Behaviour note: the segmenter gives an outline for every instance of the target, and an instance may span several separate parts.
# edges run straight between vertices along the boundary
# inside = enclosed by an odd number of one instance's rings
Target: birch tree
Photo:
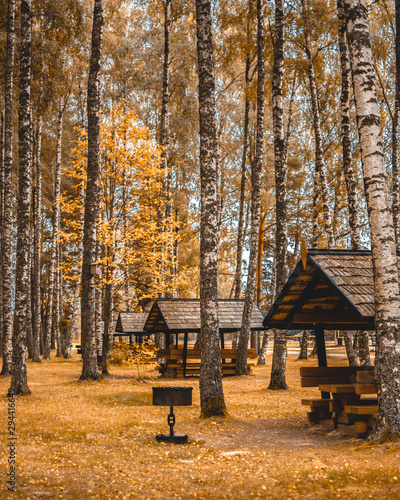
[[[219,209],[218,205],[217,144],[216,112],[211,5],[211,0],[196,0],[197,43],[199,87],[200,150],[201,209],[200,242],[200,296],[202,353],[199,384],[200,388],[201,412],[202,417],[209,417],[215,415],[224,415],[226,411],[222,382],[218,309],[217,301],[218,297],[217,274],[219,235],[218,226]]]
[[[247,352],[250,333],[250,324],[254,300],[256,293],[256,280],[258,249],[258,239],[260,222],[261,188],[261,176],[263,157],[264,125],[264,76],[265,72],[264,49],[264,4],[263,0],[257,0],[257,102],[256,147],[255,157],[252,166],[251,185],[252,183],[251,215],[250,254],[247,284],[245,295],[245,302],[243,312],[242,323],[239,337],[237,358],[236,365],[236,375],[242,375],[247,374]]]
[[[375,74],[371,47],[366,0],[344,0],[347,31],[351,62],[353,84],[356,107],[356,116],[359,135],[364,178],[371,232],[372,252],[374,275],[375,319],[377,346],[375,361],[375,371],[378,401],[378,413],[376,425],[369,439],[377,440],[386,435],[400,435],[400,375],[397,367],[400,366],[399,283],[397,264],[395,234],[391,210],[384,158],[380,114],[375,85]]]
[[[18,135],[19,143],[19,181],[18,185],[17,238],[16,284],[14,325],[12,341],[13,345],[11,386],[17,394],[26,394],[30,392],[27,382],[26,355],[26,338],[27,312],[31,282],[30,277],[31,228],[30,217],[32,183],[31,132],[31,21],[32,17],[30,0],[21,0],[21,39],[20,62],[19,107]]]
[[[287,203],[286,186],[287,180],[286,151],[283,115],[283,82],[284,60],[284,0],[275,0],[275,26],[274,49],[274,59],[272,85],[273,113],[275,170],[276,212],[276,234],[275,257],[276,288],[278,294],[286,282],[287,274]],[[275,330],[273,356],[269,389],[287,389],[286,378],[286,330]]]
[[[99,116],[100,100],[99,89],[100,63],[102,47],[103,15],[103,0],[94,0],[91,54],[89,68],[87,99],[88,128],[87,186],[86,191],[83,236],[82,288],[81,315],[83,354],[83,367],[80,380],[88,379],[97,380],[101,378],[97,365],[95,320],[95,292],[94,279],[90,272],[90,265],[95,261],[96,253],[96,220],[98,213],[98,185],[100,173],[99,156]]]
[[[1,253],[2,265],[3,287],[2,301],[3,310],[2,353],[3,361],[1,375],[11,375],[12,343],[12,271],[12,229],[13,207],[13,158],[12,154],[13,146],[13,85],[15,38],[15,0],[9,0],[8,5],[7,30],[6,61],[5,75],[4,134],[4,182],[3,186],[4,208],[2,234],[2,244]]]

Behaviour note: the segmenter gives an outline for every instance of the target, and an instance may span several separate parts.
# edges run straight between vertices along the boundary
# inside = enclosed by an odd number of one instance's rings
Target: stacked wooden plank
[[[188,349],[185,357],[184,349],[171,347],[170,349],[163,349],[158,351],[157,356],[161,361],[159,370],[162,376],[169,378],[181,378],[184,376],[199,376],[200,372],[201,354],[201,350],[197,349]],[[235,375],[236,365],[237,349],[221,349],[222,371],[222,375]],[[248,349],[248,371],[251,372],[251,365],[256,364],[255,349]]]
[[[376,393],[375,381],[373,368],[355,367],[303,367],[301,371],[301,386],[306,387],[318,386],[325,396],[332,395],[325,399],[302,399],[302,404],[310,407],[307,417],[309,424],[321,424],[327,428],[332,429],[336,428],[356,437],[363,437],[371,431],[376,421],[377,409],[377,399],[363,396],[369,396]]]

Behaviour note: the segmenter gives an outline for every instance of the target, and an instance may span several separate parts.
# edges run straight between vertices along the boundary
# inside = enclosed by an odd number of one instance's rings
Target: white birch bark
[[[217,274],[219,235],[218,227],[219,205],[218,207],[217,142],[216,111],[213,48],[211,5],[210,0],[196,0],[197,43],[199,84],[200,151],[201,208],[200,245],[200,298],[201,320],[202,354],[200,370],[200,387],[201,415],[206,418],[215,415],[224,415],[226,411],[222,383],[219,326],[217,301],[218,297]]]
[[[384,433],[400,435],[400,368],[399,279],[397,267],[395,236],[384,159],[380,114],[375,85],[375,75],[371,47],[366,0],[344,0],[348,40],[350,52],[354,93],[356,105],[356,115],[359,134],[365,186],[371,231],[372,255],[374,274],[375,318],[377,345],[375,363],[378,403],[378,412],[377,421],[370,439],[379,440]]]
[[[30,393],[27,381],[26,352],[26,333],[28,301],[31,282],[30,275],[31,229],[30,218],[32,183],[32,160],[31,156],[32,146],[31,121],[31,20],[31,0],[21,0],[21,38],[20,61],[19,108],[18,136],[19,140],[19,172],[18,195],[17,228],[17,257],[14,325],[12,342],[13,346],[11,388],[13,388],[16,394],[26,394]]]
[[[260,221],[261,191],[261,176],[263,157],[264,125],[264,76],[265,72],[264,49],[264,0],[257,0],[257,110],[256,152],[252,167],[251,225],[250,240],[250,253],[248,275],[243,312],[242,323],[239,338],[236,365],[236,375],[243,375],[247,374],[247,353],[250,334],[250,324],[253,306],[256,294],[256,280],[258,249],[258,237]]]
[[[3,293],[1,298],[3,307],[2,354],[2,366],[1,375],[11,375],[13,317],[12,316],[12,234],[13,222],[13,111],[13,85],[14,63],[15,41],[15,0],[8,0],[7,34],[6,55],[4,106],[4,182],[3,186],[4,198],[4,210],[1,254],[3,279]]]

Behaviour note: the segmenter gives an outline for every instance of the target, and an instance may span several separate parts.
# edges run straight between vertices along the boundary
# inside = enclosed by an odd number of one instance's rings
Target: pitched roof
[[[150,313],[120,312],[118,318],[115,329],[115,332],[126,333],[144,333],[144,326],[149,314]]]
[[[196,332],[200,331],[200,299],[157,299],[154,304],[149,314],[148,319],[144,328],[147,332],[156,331],[166,331],[183,332],[187,331]],[[244,303],[244,300],[218,300],[219,326],[220,331],[238,331],[241,327]],[[251,327],[252,330],[265,330],[262,325],[263,315],[257,306],[253,304]]]
[[[269,311],[264,320],[264,326],[287,329],[296,329],[311,328],[318,326],[328,329],[374,329],[374,291],[372,257],[371,251],[333,250],[308,249],[302,257]]]

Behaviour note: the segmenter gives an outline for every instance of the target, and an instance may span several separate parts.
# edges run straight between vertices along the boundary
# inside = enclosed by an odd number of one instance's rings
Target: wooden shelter
[[[188,355],[188,341],[189,333],[200,333],[201,324],[200,319],[200,299],[157,299],[154,303],[144,326],[144,330],[149,334],[162,333],[165,335],[167,349],[163,351],[166,357],[170,356],[172,350],[178,351],[179,346],[178,342],[180,333],[183,335],[183,346],[182,357],[183,375],[186,376],[186,366],[188,357],[195,355],[193,351]],[[225,350],[225,334],[240,331],[241,327],[244,304],[244,300],[218,300],[219,325],[219,329],[221,340],[221,349]],[[256,331],[265,329],[262,324],[263,320],[263,316],[258,307],[254,303],[253,308],[251,322],[251,330]],[[175,337],[175,350],[171,344],[171,337]],[[233,352],[228,354],[230,358],[235,357]]]
[[[307,249],[303,246],[301,258],[291,275],[266,316],[263,323],[265,328],[276,328],[288,330],[305,329],[314,329],[316,336],[319,366],[327,366],[324,336],[324,330],[375,330],[374,312],[374,292],[372,258],[371,251]]]
[[[316,337],[319,367],[300,367],[301,387],[318,387],[321,392],[321,399],[303,399],[302,404],[311,408],[307,415],[309,423],[319,423],[330,429],[337,428],[354,436],[365,437],[375,425],[377,410],[375,375],[373,367],[327,367],[324,330],[375,330],[374,290],[372,256],[370,251],[306,249],[303,245],[301,259],[264,319],[264,327],[283,329],[314,329]]]
[[[140,343],[142,342],[144,336],[149,335],[144,330],[144,326],[148,317],[149,313],[120,312],[117,320],[114,336],[118,336],[121,342],[123,336],[128,336],[129,338],[130,344],[132,344],[132,336]]]

